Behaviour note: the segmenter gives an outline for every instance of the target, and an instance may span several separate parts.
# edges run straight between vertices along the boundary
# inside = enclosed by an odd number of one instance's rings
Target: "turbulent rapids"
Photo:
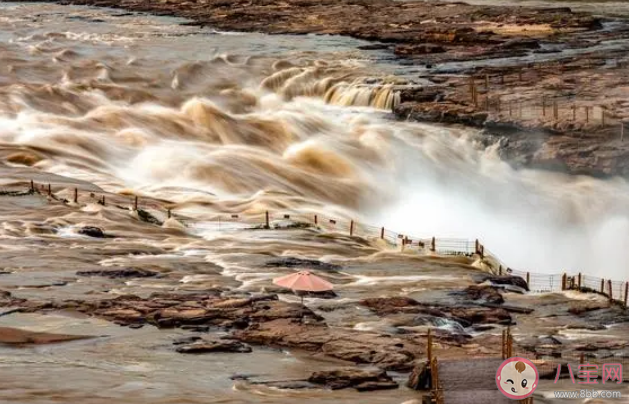
[[[261,214],[266,210],[328,215],[386,227],[409,235],[478,238],[503,260],[517,269],[538,272],[580,271],[619,280],[628,278],[629,190],[624,180],[600,180],[535,170],[515,170],[499,159],[495,150],[479,147],[477,130],[395,121],[390,110],[400,103],[399,91],[409,79],[376,51],[356,51],[359,42],[348,38],[224,33],[185,25],[179,20],[105,10],[37,4],[2,4],[0,23],[0,157],[3,187],[26,187],[30,180],[50,185],[57,196],[71,201],[74,188],[80,188],[82,204],[57,204],[43,196],[3,197],[1,205],[0,252],[4,267],[3,286],[21,299],[82,299],[88,301],[134,294],[143,298],[157,292],[221,291],[227,298],[244,293],[277,292],[269,280],[288,269],[268,262],[269,257],[299,257],[335,263],[328,274],[343,298],[326,306],[320,299],[306,299],[309,307],[321,309],[327,323],[335,329],[401,335],[427,326],[417,320],[385,319],[356,304],[360,299],[383,295],[428,296],[442,299],[440,289],[466,286],[477,263],[473,257],[435,258],[405,253],[377,241],[305,231],[218,231],[213,227],[188,230],[163,216],[164,226],[147,227],[134,212],[119,208],[134,194],[199,221],[222,214]],[[99,318],[56,313],[48,315],[25,313],[0,317],[0,325],[41,331],[112,337],[101,344],[88,339],[54,348],[14,351],[0,346],[1,369],[12,372],[0,394],[2,402],[49,403],[58,401],[43,399],[39,388],[51,390],[65,403],[155,402],[160,403],[363,403],[363,396],[345,392],[285,390],[230,380],[228,376],[245,371],[272,380],[308,376],[309,372],[337,365],[332,359],[273,349],[255,349],[252,358],[193,359],[163,348],[186,330],[128,329]],[[86,280],[77,274],[126,267],[157,276],[122,281],[96,277]],[[403,389],[393,395],[370,394],[369,404],[399,403],[418,397]],[[86,226],[101,226],[111,241],[94,240],[78,231]],[[103,191],[116,195],[106,207],[96,203],[86,195]],[[439,319],[438,327],[459,327],[457,322]],[[538,325],[532,319],[528,331],[537,336]],[[281,295],[279,305],[298,298]],[[277,363],[270,374],[268,363]]]
[[[256,50],[264,40],[249,34],[251,54],[221,53],[220,43],[241,42],[244,35],[196,34],[188,28],[109,13],[85,16],[80,12],[68,18],[75,31],[63,31],[58,15],[42,13],[31,23],[23,7],[15,7],[13,20],[3,22],[6,34],[19,24],[31,24],[30,28],[18,27],[9,40],[1,45],[5,71],[0,91],[1,157],[10,166],[25,166],[95,184],[111,192],[135,192],[180,203],[179,208],[230,212],[278,208],[341,214],[425,237],[433,235],[480,238],[506,261],[520,268],[550,271],[583,270],[623,279],[626,250],[621,247],[629,226],[624,182],[606,182],[535,171],[512,171],[491,152],[474,147],[474,131],[390,122],[386,113],[400,101],[396,85],[404,80],[387,74],[375,75],[349,49],[315,55],[295,48],[290,56],[272,57]],[[113,32],[112,27],[124,27],[127,37]]]

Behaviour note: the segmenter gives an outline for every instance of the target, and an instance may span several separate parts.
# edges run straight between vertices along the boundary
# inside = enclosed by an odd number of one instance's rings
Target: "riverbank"
[[[629,108],[624,101],[625,90],[629,85],[629,60],[625,56],[629,46],[629,26],[624,20],[612,20],[572,11],[566,7],[548,8],[468,5],[462,3],[334,0],[324,1],[290,0],[283,3],[215,0],[192,2],[173,0],[158,2],[139,0],[77,0],[60,3],[122,8],[127,10],[188,18],[191,24],[232,31],[254,31],[273,34],[313,34],[349,36],[374,42],[371,48],[389,51],[399,62],[418,72],[417,78],[397,83],[410,86],[411,91],[403,91],[402,104],[396,107],[395,114],[400,119],[468,125],[484,129],[479,141],[486,145],[495,144],[500,155],[515,166],[535,167],[600,177],[629,176],[629,147],[624,141],[624,122],[629,116]],[[470,88],[470,77],[475,79],[475,91]]]

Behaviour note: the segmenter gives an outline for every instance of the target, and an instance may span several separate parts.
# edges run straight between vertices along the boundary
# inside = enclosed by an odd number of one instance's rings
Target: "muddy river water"
[[[183,20],[109,10],[42,4],[1,3],[0,8],[0,166],[2,184],[51,183],[57,195],[71,200],[74,187],[80,188],[83,199],[88,192],[133,193],[168,203],[180,214],[200,219],[241,212],[295,211],[355,219],[418,236],[481,238],[502,260],[519,269],[540,272],[582,271],[619,280],[628,279],[629,189],[621,179],[601,180],[533,170],[514,170],[493,153],[477,147],[475,130],[393,121],[389,111],[398,101],[393,85],[413,75],[384,51],[358,49],[367,42],[332,36],[278,36],[222,32],[185,25]],[[351,301],[366,297],[401,293],[418,298],[424,291],[467,283],[467,272],[424,264],[418,274],[416,257],[346,239],[317,238],[308,232],[251,232],[203,227],[183,231],[172,223],[149,230],[127,212],[87,202],[78,207],[49,203],[43,195],[0,199],[0,261],[5,274],[0,275],[0,287],[21,297],[92,298],[168,290],[193,291],[222,287],[257,292],[271,289],[271,278],[286,271],[263,266],[269,255],[314,258],[343,264],[343,273],[336,275],[341,299]],[[76,314],[13,314],[0,317],[0,326],[104,337],[55,345],[19,348],[0,346],[0,403],[177,403],[400,403],[420,397],[406,388],[363,395],[350,391],[281,390],[234,381],[229,376],[245,373],[267,380],[301,379],[316,370],[338,366],[334,361],[285,350],[262,347],[247,355],[186,356],[171,350],[172,339],[184,331],[161,331],[149,326],[136,330]],[[76,271],[128,265],[163,272],[162,278],[131,282],[77,278]],[[358,308],[347,315],[326,314],[329,324],[358,330],[387,328],[379,319]],[[113,241],[93,239],[77,233],[85,225],[99,226],[118,237]],[[320,299],[306,299],[316,309]]]

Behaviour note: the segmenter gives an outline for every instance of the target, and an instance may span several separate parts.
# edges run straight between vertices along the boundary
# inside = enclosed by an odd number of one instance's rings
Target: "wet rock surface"
[[[335,390],[347,388],[354,388],[359,391],[368,391],[390,389],[394,389],[398,388],[398,384],[384,371],[374,370],[365,370],[353,368],[342,369],[316,372],[311,375],[308,382],[319,385],[322,385],[329,389]]]
[[[286,257],[284,258],[277,258],[269,261],[265,263],[266,266],[271,267],[279,267],[296,268],[294,269],[302,268],[307,269],[328,270],[335,271],[341,269],[341,266],[320,261],[319,260],[305,259],[293,257]]]
[[[252,352],[252,347],[237,341],[203,339],[199,339],[188,343],[178,343],[175,345],[179,345],[176,349],[177,353],[190,354],[219,353],[248,353]]]
[[[106,236],[104,232],[101,228],[92,226],[87,226],[80,228],[78,231],[79,234],[95,238],[105,238]]]
[[[305,324],[301,322],[288,319],[282,319],[255,325],[243,330],[234,331],[234,338],[252,344],[297,348],[360,364],[373,364],[387,370],[409,370],[415,357],[424,352],[424,348],[417,339],[390,336],[367,332],[357,332],[348,329],[330,328],[321,324]]]
[[[160,276],[160,273],[153,271],[143,269],[129,268],[124,268],[120,269],[95,270],[85,271],[80,271],[76,273],[79,276],[91,277],[92,276],[99,276],[113,279],[124,278],[143,278],[156,277]]]

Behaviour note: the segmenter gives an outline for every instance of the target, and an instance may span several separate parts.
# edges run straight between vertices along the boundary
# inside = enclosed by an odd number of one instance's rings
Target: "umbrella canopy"
[[[301,271],[296,273],[274,279],[273,283],[279,286],[282,286],[293,290],[313,292],[319,292],[328,291],[333,289],[333,285],[325,280],[315,275],[308,271]]]

